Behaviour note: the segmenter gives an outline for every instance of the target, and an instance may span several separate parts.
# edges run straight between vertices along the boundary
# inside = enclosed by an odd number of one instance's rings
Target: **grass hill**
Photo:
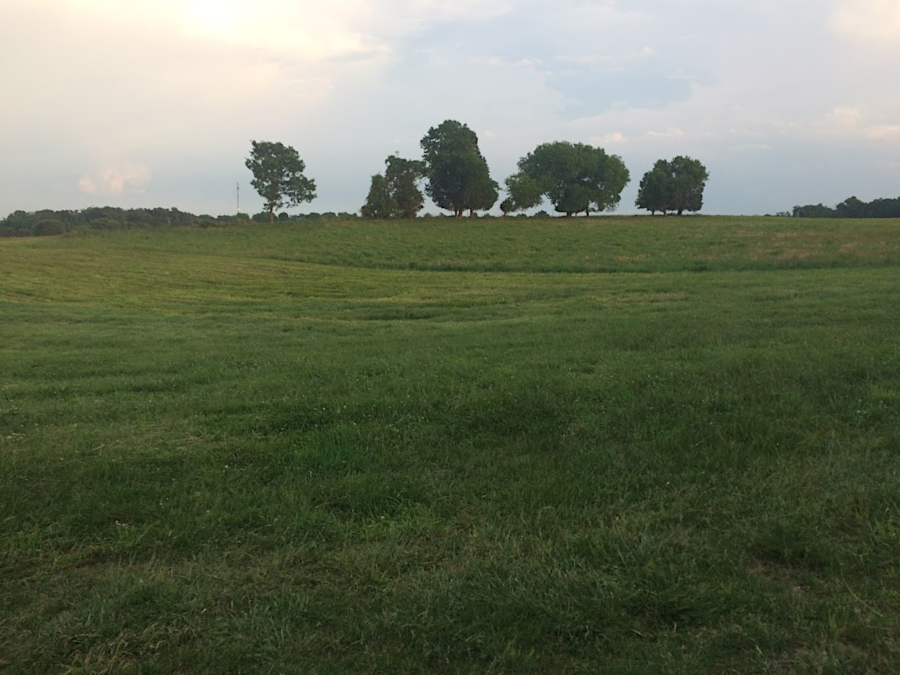
[[[0,241],[0,669],[13,673],[362,673],[750,673],[887,673],[900,671],[900,346],[900,220],[603,217],[587,219],[308,223],[108,232]]]

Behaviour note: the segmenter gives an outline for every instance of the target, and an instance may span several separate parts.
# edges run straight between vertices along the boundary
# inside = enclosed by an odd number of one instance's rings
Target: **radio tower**
[[[240,187],[239,183],[236,184],[237,204],[237,213],[239,214],[241,213],[240,204]]]

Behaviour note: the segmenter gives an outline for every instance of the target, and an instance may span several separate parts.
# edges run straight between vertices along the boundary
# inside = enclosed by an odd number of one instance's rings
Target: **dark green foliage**
[[[680,216],[685,211],[696,212],[702,210],[703,194],[709,175],[705,166],[697,160],[684,156],[678,156],[670,160],[658,160],[651,171],[647,172],[642,179],[635,205],[639,208],[647,209],[653,213],[660,211],[665,215],[667,211],[675,211]]]
[[[466,211],[486,210],[492,208],[498,197],[498,185],[490,177],[487,163],[480,151],[476,134],[464,124],[448,119],[437,127],[432,127],[421,141],[427,179],[426,192],[436,205],[451,212],[458,218]]]
[[[629,181],[629,173],[620,157],[608,154],[602,149],[584,144],[561,141],[539,145],[535,150],[518,161],[519,172],[507,179],[507,187],[514,204],[522,209],[539,205],[542,196],[546,196],[554,206],[555,210],[568,216],[582,212],[587,215],[592,211],[613,211],[618,206],[622,191]]]
[[[33,233],[36,236],[50,236],[62,234],[66,232],[66,226],[62,221],[54,219],[43,219],[36,224]]]
[[[401,218],[408,219],[415,218],[424,204],[424,198],[417,182],[425,177],[425,164],[421,161],[405,159],[392,155],[387,158],[385,175],[377,174],[373,177],[366,203],[361,210],[363,218]]]
[[[394,155],[387,157],[385,176],[392,198],[396,205],[397,217],[407,219],[415,218],[424,205],[424,197],[418,186],[418,181],[425,177],[425,162],[416,160],[407,160]]]
[[[674,187],[669,164],[666,160],[658,160],[651,171],[647,172],[642,178],[635,204],[639,208],[650,210],[652,215],[657,211],[662,212],[664,216],[674,201]]]
[[[215,217],[203,215],[199,216],[172,208],[130,209],[126,210],[114,207],[91,207],[83,210],[61,210],[57,211],[45,210],[34,212],[17,211],[0,221],[0,237],[23,236],[34,236],[39,223],[45,220],[62,222],[66,232],[77,232],[81,231],[178,227],[195,226],[207,227],[214,222],[219,223],[250,220],[250,216],[245,213]],[[268,220],[269,214],[264,212],[261,216],[263,220]]]
[[[868,203],[853,196],[840,203],[834,208],[821,205],[794,206],[792,213],[793,217],[812,218],[900,218],[900,197],[893,199],[880,198]]]
[[[511,211],[520,211],[535,207],[542,203],[544,196],[544,187],[542,182],[534,179],[530,176],[520,172],[511,176],[506,179],[506,189],[509,196],[509,200],[511,207]]]
[[[383,219],[395,217],[397,210],[397,205],[391,194],[388,182],[382,174],[377,174],[372,176],[370,189],[365,203],[361,209],[361,214],[363,218],[374,219]]]
[[[697,212],[702,210],[703,194],[709,174],[705,166],[698,160],[683,156],[677,156],[668,163],[669,172],[672,182],[672,193],[669,208],[681,216],[684,211]]]
[[[111,218],[101,217],[89,221],[88,226],[94,230],[117,230],[122,228],[123,226],[122,222]]]
[[[246,167],[253,173],[252,185],[264,200],[270,223],[274,223],[276,208],[295,207],[304,202],[309,202],[316,198],[316,188],[315,181],[304,176],[305,164],[295,149],[279,142],[251,141],[252,147],[250,157],[245,161]]]

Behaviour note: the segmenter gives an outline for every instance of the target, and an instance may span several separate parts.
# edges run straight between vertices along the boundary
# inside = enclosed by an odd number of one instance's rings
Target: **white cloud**
[[[619,131],[600,136],[592,137],[589,140],[590,143],[601,147],[611,145],[622,145],[628,143],[628,137]]]
[[[900,50],[900,2],[896,0],[841,0],[833,11],[829,22],[833,30],[843,37],[853,40],[863,45],[874,45],[891,49]]]
[[[828,136],[871,140],[876,141],[900,141],[900,125],[892,121],[887,122],[856,107],[840,106],[833,109],[811,125],[814,130],[820,134]]]
[[[858,108],[846,106],[838,106],[825,116],[826,122],[832,125],[845,128],[853,128],[858,127],[862,119],[862,113]]]
[[[811,154],[836,156],[850,147],[874,168],[876,161],[893,161],[900,135],[900,92],[885,84],[885,73],[899,65],[890,50],[900,44],[900,0],[800,0],[739,3],[728,0],[456,0],[343,0],[339,3],[283,0],[0,0],[0,57],[4,64],[0,127],[7,130],[0,159],[0,209],[67,207],[90,196],[105,195],[118,204],[143,202],[216,212],[220,191],[230,205],[235,180],[248,181],[243,165],[250,139],[282,141],[296,146],[320,188],[315,210],[351,210],[363,201],[369,178],[391,151],[417,157],[419,139],[429,127],[449,118],[467,122],[478,134],[496,180],[512,172],[517,159],[542,142],[565,139],[612,147],[636,173],[660,157],[687,154],[705,160],[717,178],[709,205],[728,190],[728,174],[758,166],[774,185],[753,194],[787,193]],[[890,170],[857,176],[879,190]],[[806,143],[789,173],[783,153]],[[808,169],[811,183],[831,169],[826,161]],[[830,183],[843,185],[848,173],[835,171]],[[720,210],[743,208],[722,198]],[[733,194],[753,183],[745,174]],[[759,204],[763,212],[786,204]]]
[[[900,141],[900,125],[896,124],[876,124],[868,127],[865,133],[870,139],[884,141]]]
[[[653,130],[645,132],[645,137],[652,139],[679,139],[684,138],[687,134],[684,129],[677,127],[670,127],[663,131],[653,131]]]
[[[118,165],[105,167],[91,173],[82,175],[78,182],[78,190],[86,194],[114,196],[122,194],[127,191],[141,191],[151,177],[150,171],[147,167],[137,164],[126,163]]]

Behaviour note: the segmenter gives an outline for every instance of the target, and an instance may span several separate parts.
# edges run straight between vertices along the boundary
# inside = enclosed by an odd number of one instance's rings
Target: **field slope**
[[[14,673],[900,673],[900,222],[731,218],[594,218],[586,219],[333,223],[137,231],[0,241],[0,671]]]

